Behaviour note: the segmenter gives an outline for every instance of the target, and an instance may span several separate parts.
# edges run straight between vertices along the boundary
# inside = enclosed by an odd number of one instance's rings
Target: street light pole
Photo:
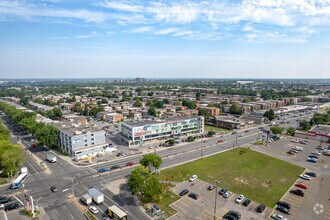
[[[217,193],[218,189],[218,185],[219,181],[215,180],[215,184],[216,188],[215,193],[215,199],[214,214],[214,220],[216,220],[217,205],[217,197],[218,191]]]
[[[201,158],[203,158],[203,143],[202,145],[203,141],[202,143],[202,137],[201,139]]]

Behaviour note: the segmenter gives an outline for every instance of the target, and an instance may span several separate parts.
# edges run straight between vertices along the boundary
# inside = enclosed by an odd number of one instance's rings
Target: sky
[[[195,0],[155,0],[151,1],[141,0],[25,0],[0,0],[0,78],[130,78],[135,77],[158,78],[330,78],[330,0]]]

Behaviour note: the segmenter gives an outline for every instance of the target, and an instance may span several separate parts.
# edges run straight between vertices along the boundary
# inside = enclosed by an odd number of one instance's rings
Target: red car
[[[325,151],[324,150],[323,155],[328,156],[330,156],[330,151],[328,150],[329,151]]]
[[[217,143],[220,143],[225,142],[223,141],[225,140],[221,139],[217,141],[219,142]]]
[[[31,146],[32,148],[36,148],[38,146],[34,143],[32,143]]]
[[[301,183],[296,183],[295,186],[303,189],[307,189],[307,186]]]
[[[125,165],[128,166],[132,166],[136,163],[133,162],[129,162]]]

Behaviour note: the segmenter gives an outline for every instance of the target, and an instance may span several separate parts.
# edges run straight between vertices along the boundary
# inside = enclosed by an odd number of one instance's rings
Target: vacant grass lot
[[[210,131],[214,131],[221,134],[225,134],[230,132],[230,130],[226,129],[213,126],[208,125],[204,125],[204,129],[206,132]]]
[[[296,180],[298,176],[305,169],[303,168],[275,158],[269,156],[249,149],[240,147],[229,151],[192,162],[164,170],[159,175],[159,179],[170,181],[175,181],[179,182],[187,180],[191,175],[195,174],[202,180],[212,183],[218,179],[220,187],[224,187],[238,194],[242,194],[246,197],[270,207],[273,207],[276,203]]]

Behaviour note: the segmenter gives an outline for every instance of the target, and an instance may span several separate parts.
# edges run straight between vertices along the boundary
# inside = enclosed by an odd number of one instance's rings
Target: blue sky
[[[0,0],[0,78],[65,78],[126,77],[179,78],[330,78],[330,0],[216,0],[204,1],[180,0],[176,1],[156,0],[152,1],[134,0],[91,0]]]

